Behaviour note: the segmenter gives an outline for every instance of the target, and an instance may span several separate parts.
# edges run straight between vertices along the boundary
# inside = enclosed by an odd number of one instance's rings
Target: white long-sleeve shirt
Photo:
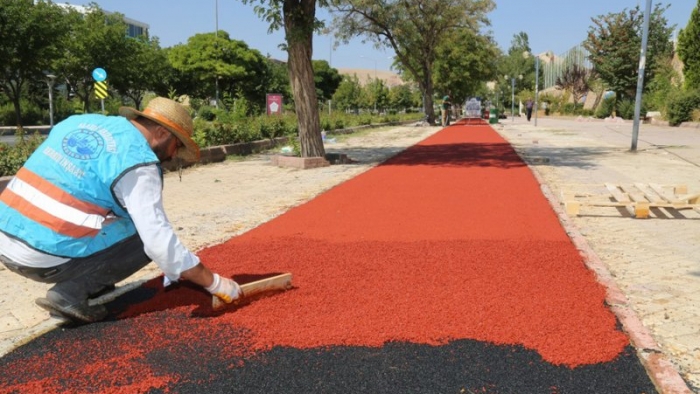
[[[181,273],[195,266],[200,262],[199,258],[185,247],[176,235],[165,213],[162,198],[162,181],[157,165],[150,165],[136,168],[128,172],[119,180],[114,189],[114,194],[129,213],[138,233],[144,244],[144,251],[159,267],[163,271],[166,278],[171,281],[177,281]],[[22,265],[41,268],[59,265],[68,261],[68,259],[43,253],[29,247],[20,241],[9,237],[0,231],[0,253],[16,263]]]

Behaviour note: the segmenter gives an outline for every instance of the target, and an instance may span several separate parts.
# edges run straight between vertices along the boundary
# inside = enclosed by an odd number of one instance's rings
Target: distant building
[[[127,36],[131,37],[135,37],[142,36],[149,37],[149,25],[143,22],[138,21],[124,16],[123,20],[127,25]],[[66,3],[53,3],[59,6],[68,9],[72,9],[83,14],[87,14],[91,10],[87,7],[78,5],[74,5]],[[107,14],[114,14],[114,12],[103,10]]]

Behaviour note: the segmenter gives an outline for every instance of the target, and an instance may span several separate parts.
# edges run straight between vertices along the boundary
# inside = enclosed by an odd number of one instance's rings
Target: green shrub
[[[104,107],[106,115],[116,115],[119,113],[119,109],[123,104],[120,98],[116,97],[111,97],[104,100]],[[91,103],[92,107],[91,108],[91,112],[97,113],[101,113],[102,105],[101,101],[97,99],[95,103]]]
[[[601,119],[610,117],[612,115],[615,98],[613,97],[609,97],[602,100],[595,113],[595,117]]]
[[[575,108],[574,103],[565,103],[560,106],[559,111],[561,114],[566,115],[571,115],[575,113]]]
[[[73,102],[64,98],[64,97],[59,95],[56,99],[54,105],[54,124],[55,124],[75,114],[73,107]],[[46,124],[50,123],[48,120]]]
[[[288,137],[288,143],[292,148],[292,152],[294,156],[301,156],[301,145],[299,136],[296,134],[290,134]]]
[[[24,99],[20,102],[22,114],[22,124],[25,126],[46,125],[50,125],[50,116],[48,108],[41,108],[29,101]],[[57,123],[75,113],[74,102],[79,100],[67,101],[61,94],[54,98],[54,123]],[[17,125],[14,104],[7,102],[0,106],[0,125],[5,126],[13,126]]]
[[[624,119],[629,120],[634,118],[635,101],[629,98],[625,98],[619,102],[618,106],[617,115]]]
[[[692,115],[694,110],[700,107],[700,92],[693,90],[691,91],[685,91],[671,95],[667,104],[666,115],[670,125],[676,126],[684,122],[692,120]]]
[[[215,111],[215,107],[207,106],[201,106],[197,112],[197,117],[207,121],[213,121],[216,117]]]
[[[194,129],[193,140],[201,147],[208,146],[208,137],[213,131],[213,127],[211,123],[202,119],[198,117],[193,120]]]
[[[238,112],[227,112],[223,110],[215,110],[216,120],[208,121],[198,116],[193,120],[194,126],[193,140],[202,148],[213,146],[255,141],[265,138],[275,138],[283,136],[288,136],[296,154],[300,154],[298,117],[292,112],[281,116],[270,116],[246,117]],[[25,137],[15,145],[0,144],[0,175],[14,175],[43,140],[43,136],[37,135],[29,137]],[[414,113],[376,117],[369,114],[357,115],[338,112],[327,118],[327,123],[335,129],[351,128],[356,126],[382,122],[394,122],[406,120],[419,120],[423,117],[421,113]],[[78,100],[72,100],[65,103],[74,103]],[[245,109],[238,107],[241,111]]]
[[[371,125],[372,123],[372,115],[370,114],[362,114],[357,118],[358,124],[359,125]]]
[[[7,126],[12,126],[17,124],[15,112],[14,107],[10,102],[1,106],[0,107],[0,125]]]
[[[541,96],[543,103],[547,103],[546,112],[547,115],[554,114],[558,113],[561,108],[562,100],[560,96],[555,96],[550,94],[546,94]]]
[[[644,98],[644,102],[646,110],[664,112],[666,108],[668,98],[675,92],[679,90],[679,73],[675,68],[671,59],[666,59],[655,64],[654,77],[650,80],[645,89]]]
[[[198,113],[201,108],[205,106],[207,106],[204,99],[190,97],[189,100],[189,105],[191,109]]]
[[[11,145],[4,143],[0,143],[0,176],[6,176],[13,175],[19,170],[29,157],[44,140],[44,136],[37,133],[30,136],[25,136],[23,132],[19,131],[16,133],[17,141],[15,145]]]
[[[333,130],[333,127],[331,123],[332,120],[328,117],[322,117],[320,121],[321,123],[321,129],[324,130],[329,131]]]
[[[275,124],[271,120],[266,117],[258,117],[253,119],[252,125],[255,130],[255,134],[259,135],[262,138],[271,138],[270,136],[274,134],[274,130]]]
[[[299,133],[298,120],[295,114],[288,116],[290,117],[285,117],[286,121],[285,122],[285,128],[283,136],[284,135],[298,135]]]
[[[227,144],[236,142],[236,136],[238,132],[235,124],[231,123],[226,123],[218,121],[214,121],[212,124],[213,128],[210,133],[207,137],[207,146],[214,146]]]
[[[49,125],[49,115],[48,111],[44,111],[28,100],[22,99],[20,103],[22,115],[22,123],[24,126],[35,125]],[[0,125],[7,126],[17,126],[17,121],[15,111],[14,104],[8,102],[4,105],[0,107]]]

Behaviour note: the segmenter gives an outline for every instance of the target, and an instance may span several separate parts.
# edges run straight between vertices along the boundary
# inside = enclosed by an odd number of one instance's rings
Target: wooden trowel
[[[288,290],[292,288],[292,273],[285,273],[278,275],[243,284],[239,284],[243,295],[236,300],[234,300],[231,304],[227,304],[218,297],[216,296],[212,296],[212,307],[214,311],[219,310],[229,305],[238,305],[258,296],[262,296],[266,293],[273,294],[282,291]]]

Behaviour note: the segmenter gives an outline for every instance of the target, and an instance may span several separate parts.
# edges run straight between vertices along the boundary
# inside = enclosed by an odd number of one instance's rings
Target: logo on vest
[[[70,157],[81,160],[88,160],[97,158],[100,154],[104,146],[104,140],[102,136],[96,132],[84,129],[83,129],[70,132],[63,140],[63,151]]]

